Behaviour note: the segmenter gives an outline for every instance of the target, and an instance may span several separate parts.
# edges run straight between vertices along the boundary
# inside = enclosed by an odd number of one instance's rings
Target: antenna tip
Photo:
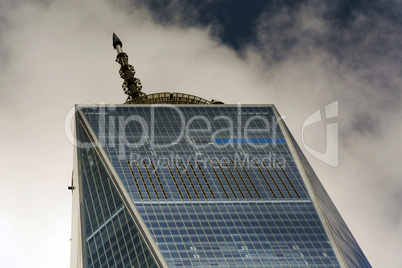
[[[112,38],[113,42],[113,47],[115,50],[117,45],[118,45],[122,47],[123,46],[121,41],[117,35],[113,32],[113,40]]]

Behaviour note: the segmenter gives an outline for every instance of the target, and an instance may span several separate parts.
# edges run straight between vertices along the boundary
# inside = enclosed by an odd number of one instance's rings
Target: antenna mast
[[[113,46],[115,50],[116,48],[117,54],[116,60],[121,66],[119,72],[120,76],[124,81],[122,86],[124,93],[128,95],[126,102],[146,94],[141,92],[142,86],[140,79],[134,77],[135,73],[136,73],[134,67],[128,63],[128,55],[122,51],[122,46],[123,46],[121,41],[115,33],[113,33]]]

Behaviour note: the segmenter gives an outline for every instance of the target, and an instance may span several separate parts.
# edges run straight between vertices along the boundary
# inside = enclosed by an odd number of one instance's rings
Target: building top
[[[140,80],[134,76],[136,72],[133,66],[128,63],[128,55],[122,51],[122,46],[123,46],[122,42],[117,35],[113,32],[113,48],[116,49],[117,53],[116,61],[121,65],[119,72],[120,76],[124,81],[122,85],[124,93],[128,95],[127,99],[125,104],[151,104],[155,103],[164,104],[222,104],[224,103],[219,101],[213,100],[209,101],[207,100],[193,95],[181,93],[172,93],[168,92],[158,93],[147,95],[141,91],[142,87],[142,84]]]
[[[184,93],[170,92],[163,92],[159,93],[150,94],[146,95],[146,94],[126,102],[125,104],[156,104],[154,103],[163,104],[222,104],[224,103],[219,101],[213,100],[208,100],[197,96]]]
[[[106,260],[109,266],[114,266],[132,247],[145,249],[124,261],[124,265],[135,263],[137,256],[147,260],[147,267],[280,267],[288,266],[309,267],[371,267],[353,236],[275,108],[271,105],[186,105],[170,106],[162,105],[151,107],[147,105],[92,106],[80,105],[77,111],[77,139],[86,144],[77,150],[77,158],[82,168],[77,168],[83,183],[78,185],[81,189],[83,201],[82,216],[83,236],[88,266],[97,261],[102,262],[103,252],[113,252],[114,256]],[[130,244],[131,237],[138,237],[135,247]],[[170,97],[170,93],[160,93],[159,97]],[[114,250],[113,245],[119,245],[119,250]]]

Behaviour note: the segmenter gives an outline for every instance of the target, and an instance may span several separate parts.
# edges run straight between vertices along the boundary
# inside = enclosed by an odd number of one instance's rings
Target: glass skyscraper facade
[[[77,142],[73,180],[74,218],[75,229],[73,237],[72,267],[299,267],[371,267],[359,246],[273,105],[155,104],[128,104],[124,105],[77,105],[75,118]]]

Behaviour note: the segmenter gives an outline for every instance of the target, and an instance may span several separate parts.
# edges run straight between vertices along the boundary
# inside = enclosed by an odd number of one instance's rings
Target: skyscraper
[[[124,80],[123,89],[129,96],[125,105],[76,105],[76,145],[73,178],[73,206],[72,267],[371,267],[363,253],[277,111],[274,105],[227,105],[180,93],[160,93],[148,95],[141,93],[141,84],[122,49],[122,42],[114,34],[114,47],[118,52],[117,60],[121,65],[120,74]]]

